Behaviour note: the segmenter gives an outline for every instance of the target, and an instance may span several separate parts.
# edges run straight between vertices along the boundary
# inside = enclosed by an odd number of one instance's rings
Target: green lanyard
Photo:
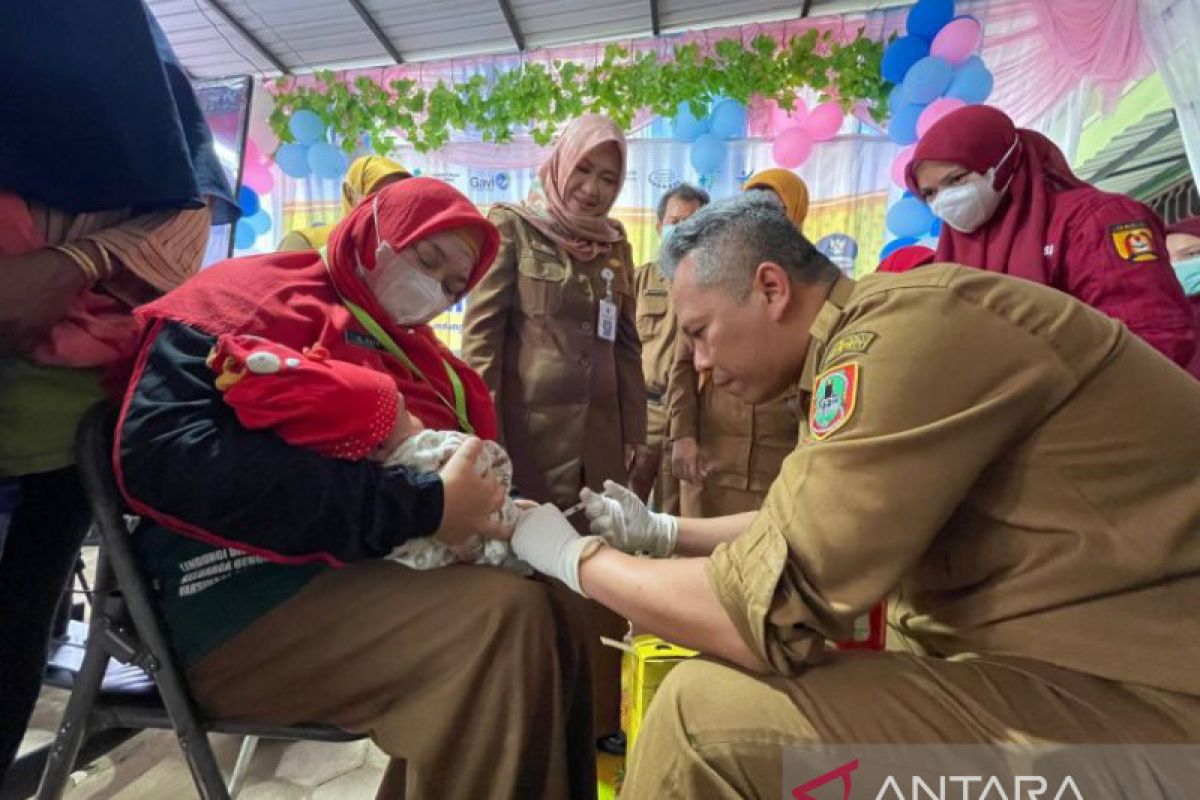
[[[385,350],[396,358],[412,373],[431,387],[436,395],[455,415],[462,431],[472,435],[476,432],[467,415],[465,393],[461,380],[451,365],[443,358],[442,363],[453,389],[454,403],[450,403],[436,388],[424,373],[396,343],[388,333],[362,308],[343,296],[343,303],[356,319],[376,340]],[[322,247],[320,251],[328,270],[328,261],[326,257],[326,248]]]

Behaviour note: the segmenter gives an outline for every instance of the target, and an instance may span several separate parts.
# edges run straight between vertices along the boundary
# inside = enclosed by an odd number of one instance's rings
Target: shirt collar
[[[840,275],[833,285],[825,301],[810,327],[809,332],[810,338],[806,357],[799,384],[800,390],[805,393],[811,393],[815,380],[817,368],[829,339],[837,330],[845,308],[856,286],[856,281]]]

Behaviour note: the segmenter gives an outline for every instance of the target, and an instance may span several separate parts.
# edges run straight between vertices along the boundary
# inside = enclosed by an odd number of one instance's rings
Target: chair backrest
[[[149,671],[159,673],[158,680],[168,675],[170,681],[184,687],[186,683],[175,659],[147,582],[137,562],[125,516],[127,509],[116,483],[112,466],[113,440],[116,418],[116,411],[110,404],[102,403],[90,408],[80,423],[76,436],[76,463],[100,538],[102,558],[107,560],[115,578],[116,588],[125,604],[136,637],[148,652],[154,663],[141,665]]]

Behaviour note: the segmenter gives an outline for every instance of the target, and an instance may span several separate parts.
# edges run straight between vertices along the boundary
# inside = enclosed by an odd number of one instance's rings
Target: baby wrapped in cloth
[[[469,436],[463,432],[429,430],[409,411],[389,376],[360,365],[330,359],[321,349],[295,350],[253,335],[222,335],[207,360],[216,377],[215,384],[244,427],[253,430],[271,430],[291,444],[311,449],[328,457],[379,462],[385,467],[402,466],[414,471],[437,472]],[[431,569],[463,561],[504,567],[526,575],[530,568],[514,556],[506,541],[479,539],[469,552],[456,550],[430,536],[405,541],[387,557],[414,569]],[[486,441],[476,468],[492,472],[506,489],[511,489],[512,463],[507,453],[496,442]],[[497,513],[499,521],[511,532],[520,513],[511,496]]]

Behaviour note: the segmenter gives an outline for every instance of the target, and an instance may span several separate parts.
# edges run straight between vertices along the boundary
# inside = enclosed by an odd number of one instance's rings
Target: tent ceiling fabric
[[[376,66],[395,63],[385,44],[362,16],[364,12],[405,63],[475,55],[517,51],[517,44],[505,15],[505,4],[528,49],[652,34],[652,4],[664,33],[738,23],[797,18],[806,4],[800,0],[492,0],[358,0],[357,4],[347,0],[147,0],[183,63],[194,77],[207,78],[249,74],[276,76],[280,63],[291,73],[307,73],[316,69]],[[810,16],[862,11],[895,3],[864,0],[816,0],[810,3]]]
[[[1076,168],[1077,176],[1106,191],[1127,194],[1141,200],[1145,200],[1188,175],[1190,170],[1178,121],[1174,109],[1166,109],[1148,115],[1116,136],[1095,156]]]

